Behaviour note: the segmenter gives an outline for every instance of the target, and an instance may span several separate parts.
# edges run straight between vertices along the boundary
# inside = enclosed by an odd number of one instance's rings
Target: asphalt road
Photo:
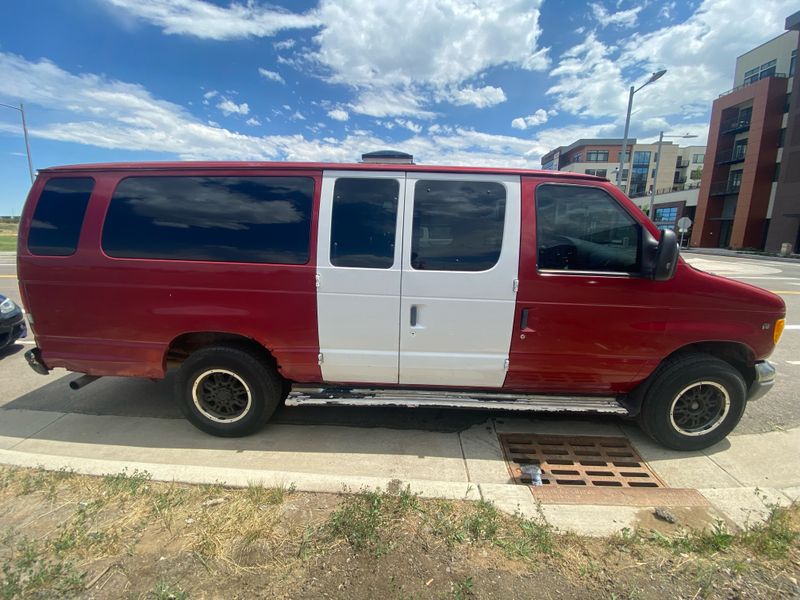
[[[0,407],[107,415],[182,418],[172,398],[172,377],[159,382],[122,378],[103,378],[79,391],[70,390],[67,384],[75,376],[59,369],[47,376],[37,375],[27,367],[23,357],[24,351],[34,343],[29,339],[0,354]],[[770,359],[778,365],[779,379],[774,388],[766,397],[750,405],[734,434],[763,432],[800,425],[800,298],[800,263],[689,253],[686,258],[697,267],[771,290],[781,295],[787,306],[787,329],[780,344]],[[446,431],[459,431],[486,420],[490,415],[501,420],[505,413],[495,411],[438,410],[426,409],[385,409],[291,407],[281,409],[274,418],[276,422],[359,426]],[[14,256],[0,255],[0,292],[19,303]],[[601,417],[602,421],[613,421],[615,417]]]

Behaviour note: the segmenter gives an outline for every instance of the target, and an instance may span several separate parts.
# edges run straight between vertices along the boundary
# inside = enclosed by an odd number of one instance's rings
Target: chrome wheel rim
[[[220,423],[231,423],[241,420],[250,412],[252,405],[252,396],[249,386],[240,376],[231,371],[223,369],[211,369],[202,373],[195,379],[192,389],[192,398],[195,406],[202,415],[210,420]]]
[[[673,428],[685,436],[698,436],[707,434],[719,427],[728,415],[730,408],[730,397],[726,389],[721,384],[710,381],[700,381],[687,386],[676,395],[672,402],[670,410],[670,418]]]

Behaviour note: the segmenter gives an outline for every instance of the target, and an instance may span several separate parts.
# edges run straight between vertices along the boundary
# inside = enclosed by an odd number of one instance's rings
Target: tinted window
[[[416,183],[414,195],[411,266],[417,270],[480,271],[489,269],[497,263],[501,251],[506,201],[506,191],[503,185],[493,182],[421,180]]]
[[[639,240],[641,228],[629,214],[610,196],[601,189],[575,186],[540,185],[537,189],[537,240],[538,268],[543,269],[618,272],[639,272]]]
[[[47,181],[35,209],[28,235],[28,246],[30,253],[38,255],[65,256],[73,254],[76,249],[85,213],[94,183],[91,178],[61,178]]]
[[[314,183],[311,178],[291,177],[131,177],[120,182],[112,197],[103,231],[102,244],[106,253],[114,257],[302,264],[308,261]]]
[[[331,264],[342,267],[390,268],[394,261],[394,254],[399,187],[399,181],[387,179],[341,178],[335,182],[332,213],[330,256]]]

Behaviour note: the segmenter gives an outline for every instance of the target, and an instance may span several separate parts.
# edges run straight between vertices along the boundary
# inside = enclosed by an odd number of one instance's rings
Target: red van
[[[785,305],[778,296],[758,288],[699,271],[681,261],[673,231],[659,231],[623,193],[605,179],[579,174],[512,169],[415,166],[407,155],[378,153],[357,164],[206,162],[79,165],[42,169],[26,202],[19,235],[18,269],[21,292],[38,347],[26,353],[30,366],[42,374],[57,366],[86,375],[72,382],[75,389],[104,374],[162,379],[169,368],[178,368],[175,392],[188,419],[200,429],[218,436],[242,436],[258,430],[290,392],[299,403],[475,407],[618,413],[637,417],[646,433],[670,449],[700,449],[723,439],[738,423],[747,402],[764,394],[774,383],[775,369],[767,360],[784,328]]]

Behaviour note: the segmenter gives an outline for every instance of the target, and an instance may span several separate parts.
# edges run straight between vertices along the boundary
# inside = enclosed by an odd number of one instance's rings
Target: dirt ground
[[[156,483],[145,473],[126,473],[97,478],[27,469],[0,468],[0,557],[2,598],[345,598],[352,599],[585,598],[688,599],[701,598],[800,598],[800,509],[777,509],[766,524],[733,534],[721,522],[701,531],[674,525],[668,534],[644,528],[604,540],[556,532],[542,519],[529,520],[500,513],[490,503],[423,500],[398,487],[390,491],[358,491],[339,495],[299,493],[289,489],[268,489],[254,483],[247,489]]]

